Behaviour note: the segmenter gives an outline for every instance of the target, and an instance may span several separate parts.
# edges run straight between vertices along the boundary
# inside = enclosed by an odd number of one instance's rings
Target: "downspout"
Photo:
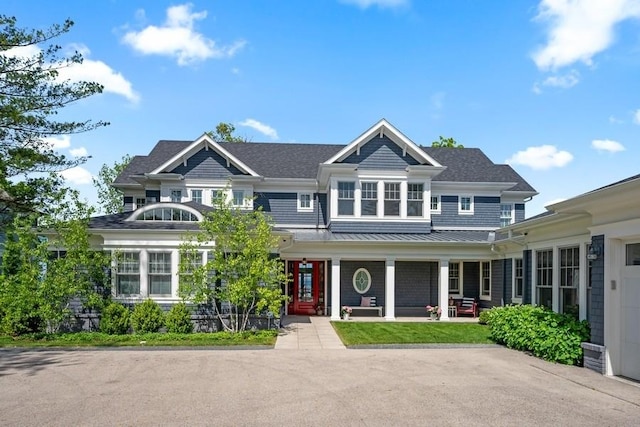
[[[316,230],[320,229],[319,228],[320,214],[320,207],[319,192],[318,194],[319,188],[318,182],[316,179],[316,190],[314,194],[314,198],[316,202],[317,208],[317,213]]]

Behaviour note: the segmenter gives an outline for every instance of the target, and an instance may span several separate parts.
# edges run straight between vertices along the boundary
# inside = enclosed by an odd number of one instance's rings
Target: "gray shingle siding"
[[[401,234],[405,233],[418,234],[425,234],[430,233],[431,227],[429,223],[405,223],[400,221],[396,222],[363,222],[356,220],[352,221],[344,222],[332,222],[330,228],[332,232],[339,233],[394,233]]]
[[[342,161],[342,163],[357,164],[359,169],[396,170],[403,170],[409,165],[417,165],[421,163],[408,154],[403,157],[403,150],[386,136],[381,137],[376,136],[360,147],[359,155],[356,151]]]
[[[203,149],[187,159],[187,165],[181,164],[170,172],[181,174],[187,178],[204,179],[226,179],[230,176],[235,175],[245,175],[237,168],[231,164],[227,168],[227,160],[216,152],[212,150],[205,150]]]
[[[491,297],[490,306],[501,306],[506,299],[504,286],[505,286],[505,260],[492,260],[491,263]]]
[[[500,197],[495,197],[474,196],[473,200],[474,206],[474,214],[468,214],[460,215],[458,210],[459,200],[459,196],[447,195],[440,196],[441,208],[441,214],[432,214],[432,226],[437,227],[499,227],[500,223]]]
[[[522,300],[523,304],[531,304],[532,302],[531,288],[532,284],[532,250],[528,249],[523,251],[523,275],[524,273],[523,282],[523,296]]]
[[[480,262],[464,262],[463,267],[463,297],[472,297],[478,299],[479,297],[479,287],[480,279],[479,270]]]
[[[317,201],[319,206],[320,212],[321,224],[328,225],[329,218],[328,211],[329,213],[328,203],[328,199],[327,194],[321,193],[316,193],[317,195]]]
[[[516,205],[515,203],[515,219],[514,217],[515,222],[520,222],[524,220],[525,218],[525,204],[521,203],[517,203]]]
[[[424,307],[428,304],[437,305],[438,303],[437,295],[438,291],[438,263],[432,262],[397,261],[395,264],[395,301],[396,307]]]
[[[514,263],[512,258],[508,258],[503,260],[503,282],[504,304],[511,304],[513,299],[513,285],[512,281],[513,273]]]
[[[371,275],[372,283],[370,289],[366,292],[365,296],[375,296],[377,299],[377,305],[385,306],[385,263],[377,261],[340,261],[340,280],[341,286],[340,305],[360,305],[362,295],[356,292],[352,284],[353,276],[355,272],[358,268],[366,268]]]
[[[600,345],[604,345],[604,257],[604,253],[595,260],[591,261],[591,280],[592,288],[591,293],[590,316],[589,314],[591,329],[591,342]],[[592,236],[592,245],[604,248],[604,235]]]
[[[318,202],[316,196],[314,196],[313,205],[313,211],[301,212],[297,212],[297,193],[277,192],[259,192],[255,194],[256,198],[254,202],[255,207],[262,207],[263,211],[271,217],[276,225],[281,224],[324,225],[324,221],[323,217],[318,215]]]

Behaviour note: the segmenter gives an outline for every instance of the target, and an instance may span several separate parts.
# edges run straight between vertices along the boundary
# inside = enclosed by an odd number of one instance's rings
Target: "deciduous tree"
[[[111,185],[119,175],[126,167],[130,162],[132,158],[128,155],[124,155],[121,161],[117,161],[111,166],[104,164],[98,173],[98,177],[93,177],[93,183],[98,195],[98,203],[102,212],[106,214],[112,214],[122,212],[124,208],[123,199],[123,195],[121,191]]]
[[[461,144],[457,143],[457,141],[451,137],[447,138],[443,137],[444,136],[439,136],[439,140],[437,141],[433,141],[432,143],[432,147],[436,147],[457,148],[463,148],[465,147]]]

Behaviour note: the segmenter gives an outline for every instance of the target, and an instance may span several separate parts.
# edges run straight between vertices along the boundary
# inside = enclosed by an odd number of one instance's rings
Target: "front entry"
[[[324,307],[324,261],[308,261],[303,259],[302,261],[289,261],[288,266],[288,270],[291,275],[293,280],[289,283],[289,290],[288,294],[290,298],[288,309],[288,314],[310,315],[315,314],[319,314],[318,309]]]

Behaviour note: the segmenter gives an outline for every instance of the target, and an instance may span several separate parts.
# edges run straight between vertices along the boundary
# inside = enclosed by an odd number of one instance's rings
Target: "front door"
[[[288,310],[289,314],[304,314],[309,315],[317,313],[317,308],[323,306],[322,295],[324,276],[323,272],[324,266],[324,261],[311,261],[304,260],[300,261],[289,261],[289,271],[292,275],[292,281],[289,290],[290,301]]]

